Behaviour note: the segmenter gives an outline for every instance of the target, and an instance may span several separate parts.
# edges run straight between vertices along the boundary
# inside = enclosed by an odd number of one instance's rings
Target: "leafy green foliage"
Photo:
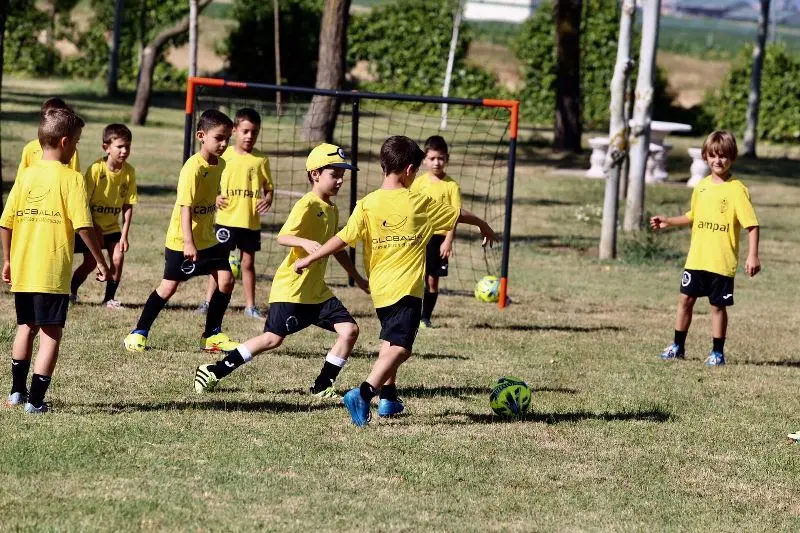
[[[38,9],[34,0],[10,0],[4,43],[4,70],[13,73],[41,76],[50,75],[54,73],[58,60],[58,55],[54,49],[38,41],[37,36],[50,26],[50,18],[46,13]]]

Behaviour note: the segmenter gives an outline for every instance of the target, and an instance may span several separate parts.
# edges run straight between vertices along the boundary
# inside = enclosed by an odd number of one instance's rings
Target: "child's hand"
[[[194,244],[189,242],[184,242],[184,250],[183,254],[185,259],[190,259],[193,263],[197,261],[198,252]]]
[[[221,194],[216,197],[216,207],[219,209],[223,209],[228,206],[228,201],[227,197]]]
[[[669,225],[666,217],[662,215],[655,215],[650,220],[650,225],[651,229],[656,230],[664,229],[670,226]]]
[[[110,278],[110,274],[107,266],[103,264],[98,264],[97,267],[96,280],[100,282],[105,282]]]
[[[355,278],[354,277],[354,281],[359,288],[363,291],[368,294],[370,294],[369,284],[367,280],[361,276],[359,276]]]
[[[498,240],[497,236],[492,228],[488,224],[484,223],[484,225],[480,227],[481,235],[482,233],[483,239],[482,246],[486,246],[487,244],[491,247],[494,242]]]
[[[257,202],[256,206],[256,210],[258,214],[263,215],[267,214],[271,206],[271,202],[267,198],[263,198]]]
[[[306,258],[296,260],[293,266],[293,270],[298,274],[301,274],[305,268],[306,269],[308,267],[309,263]]]
[[[453,251],[453,247],[452,243],[446,239],[442,243],[439,250],[441,259],[445,259],[448,258],[452,255]]]
[[[2,273],[2,280],[7,284],[11,284],[11,270],[10,263],[9,261],[5,261],[3,262]]]
[[[129,248],[129,243],[127,239],[128,238],[124,238],[120,240],[120,250],[122,254],[127,253],[127,252]]]
[[[311,240],[304,240],[302,247],[309,255],[313,253],[318,250],[321,246],[321,244],[315,241]]]
[[[746,261],[745,266],[745,271],[748,276],[752,277],[759,273],[761,269],[760,258],[756,255],[749,254]]]

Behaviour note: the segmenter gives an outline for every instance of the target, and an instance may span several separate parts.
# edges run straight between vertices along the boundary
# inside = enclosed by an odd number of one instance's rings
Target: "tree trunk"
[[[628,232],[637,230],[641,228],[644,210],[645,188],[645,173],[647,161],[649,155],[650,133],[653,93],[653,77],[655,68],[661,0],[643,0],[643,17],[639,67],[636,88],[636,97],[631,127],[630,171],[623,229]]]
[[[124,0],[116,0],[115,5],[113,28],[112,40],[109,57],[109,64],[107,84],[107,95],[111,97],[118,95],[118,81],[119,53],[122,19],[122,12]]]
[[[188,14],[174,25],[162,31],[146,44],[142,52],[142,61],[139,73],[139,80],[137,86],[136,96],[132,113],[132,119],[135,125],[144,125],[148,114],[152,89],[152,79],[156,61],[166,43],[172,38],[189,30],[189,18]],[[199,0],[198,5],[198,13],[202,12],[213,0]]]
[[[747,124],[744,139],[744,157],[756,158],[756,148],[761,92],[761,81],[768,27],[769,22],[770,0],[760,0],[760,12],[756,44],[753,50],[753,60],[748,101],[747,118]]]
[[[2,101],[2,85],[4,62],[4,42],[6,22],[7,20],[9,8],[9,0],[0,0],[0,104]],[[0,163],[0,212],[2,212],[4,203],[3,200],[3,190],[4,188],[2,176],[2,164]],[[0,142],[0,162],[2,161],[2,145]]]
[[[274,35],[275,74],[275,84],[279,86],[281,85],[281,63],[280,40],[280,13],[279,0],[273,0]],[[276,112],[277,116],[282,116],[282,97],[280,91],[276,91]]]
[[[554,136],[554,146],[556,150],[580,151],[582,127],[581,117],[580,68],[580,27],[582,7],[582,0],[556,0],[553,5],[553,15],[556,26],[556,102]]]
[[[620,178],[628,150],[628,125],[626,121],[626,93],[627,81],[632,69],[631,46],[633,22],[633,16],[635,12],[635,0],[624,0],[621,11],[616,64],[611,84],[610,107],[609,146],[604,167],[606,181],[599,255],[599,259],[614,259],[617,254],[617,239],[618,199]]]
[[[325,0],[321,22],[317,73],[315,87],[323,89],[342,89],[344,78],[346,47],[346,36],[351,0]],[[324,96],[314,96],[308,111],[304,120],[303,131],[304,138],[310,142],[331,141],[339,106],[338,98]]]
[[[189,0],[189,60],[188,73],[189,77],[193,77],[197,76],[197,55],[198,45],[197,41],[198,35],[198,23],[197,0]]]

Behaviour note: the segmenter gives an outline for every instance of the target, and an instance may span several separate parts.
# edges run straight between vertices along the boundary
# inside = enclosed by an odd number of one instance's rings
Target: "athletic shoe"
[[[108,309],[115,310],[122,310],[126,308],[117,300],[113,299],[106,301],[105,304]]]
[[[681,350],[677,344],[672,344],[666,348],[660,356],[661,359],[664,360],[685,359],[685,352]]]
[[[5,407],[13,407],[27,402],[27,393],[15,392],[9,395],[5,403]]]
[[[196,393],[201,394],[214,391],[219,383],[219,380],[211,369],[214,364],[207,364],[197,367],[195,374],[194,387]]]
[[[343,397],[343,401],[351,417],[353,423],[358,426],[361,427],[365,426],[369,421],[371,417],[369,401],[368,403],[361,397],[360,388],[356,387],[347,392]]]
[[[69,297],[68,307],[71,307],[78,302],[78,296],[75,294],[70,294]]]
[[[147,337],[138,333],[132,332],[124,339],[124,346],[127,351],[134,352],[144,352],[147,347]]]
[[[800,441],[800,431],[796,431],[798,432],[792,433],[787,435],[788,438],[796,442]]]
[[[223,332],[220,332],[202,339],[202,350],[208,352],[232,351],[238,347],[240,344],[232,340]]]
[[[195,309],[194,313],[200,315],[206,315],[208,311],[209,305],[209,303],[204,301]]]
[[[710,367],[717,366],[721,366],[726,364],[725,358],[723,352],[718,352],[712,351],[706,359],[705,364]]]
[[[311,394],[316,397],[322,399],[330,399],[337,400],[341,398],[332,385],[320,391],[314,392],[313,386],[310,389]]]
[[[380,399],[378,405],[378,415],[381,417],[390,417],[398,415],[404,411],[404,405],[401,399],[396,400]]]
[[[419,329],[435,329],[435,327],[432,323],[430,319],[426,319],[424,318],[420,320]]]
[[[24,412],[30,414],[43,414],[49,411],[50,407],[47,403],[43,403],[40,407],[36,407],[30,403],[25,403],[24,408]]]
[[[266,318],[259,308],[259,307],[255,305],[251,307],[245,307],[244,312],[245,316],[251,318],[258,319],[262,320]]]

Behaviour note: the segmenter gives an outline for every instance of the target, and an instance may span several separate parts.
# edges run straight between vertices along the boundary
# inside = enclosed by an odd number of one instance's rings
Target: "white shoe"
[[[113,299],[112,300],[108,300],[105,304],[108,309],[117,310],[122,310],[126,308],[117,300]]]

